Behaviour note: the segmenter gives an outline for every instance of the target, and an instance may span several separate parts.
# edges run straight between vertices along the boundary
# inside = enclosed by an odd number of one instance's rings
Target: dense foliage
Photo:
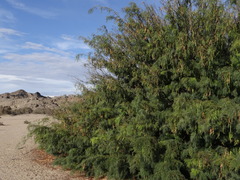
[[[106,176],[111,179],[151,179],[156,180],[205,179],[240,179],[240,33],[239,6],[236,1],[226,2],[218,0],[170,0],[161,5],[161,11],[154,7],[146,5],[142,8],[133,3],[124,9],[125,17],[120,17],[116,12],[103,8],[113,14],[107,18],[112,19],[116,24],[116,28],[110,31],[103,28],[101,35],[94,35],[84,41],[95,50],[89,57],[89,64],[93,69],[92,76],[90,80],[91,88],[84,88],[83,93],[79,102],[61,110],[57,115],[60,122],[51,126],[37,125],[31,127],[37,142],[48,152],[58,156],[56,163],[71,169],[85,172],[89,176],[101,177]]]

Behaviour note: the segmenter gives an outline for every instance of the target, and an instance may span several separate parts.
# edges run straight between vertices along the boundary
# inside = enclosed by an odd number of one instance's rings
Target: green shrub
[[[35,139],[46,151],[57,156],[56,163],[68,168],[84,172],[89,176],[101,177],[106,176],[111,179],[143,179],[154,180],[177,179],[240,179],[240,167],[238,161],[240,157],[240,105],[240,27],[237,4],[230,5],[219,0],[205,1],[200,0],[192,1],[186,0],[172,1],[165,2],[164,12],[160,12],[150,5],[140,9],[134,2],[124,9],[125,17],[121,18],[115,12],[107,19],[114,19],[118,28],[110,32],[103,29],[102,35],[95,35],[89,39],[85,39],[86,43],[95,50],[93,54],[89,54],[89,65],[97,70],[89,81],[93,88],[91,89],[84,88],[80,101],[59,111],[56,116],[60,121],[56,124],[49,126],[39,125],[32,128]]]

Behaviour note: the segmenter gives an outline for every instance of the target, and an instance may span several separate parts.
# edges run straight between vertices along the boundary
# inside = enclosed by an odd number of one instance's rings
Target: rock
[[[28,98],[29,96],[29,95],[26,91],[22,90],[17,90],[19,91],[16,91],[12,93],[10,93],[10,97],[17,98]]]
[[[20,90],[10,93],[8,93],[0,94],[0,115],[3,114],[13,114],[11,115],[24,114],[35,113],[40,114],[38,113],[50,114],[62,104],[64,104],[75,101],[79,99],[78,96],[74,95],[66,96],[60,96],[52,98],[50,97],[46,97],[42,95],[38,92],[34,93],[29,93],[24,90],[20,89]]]
[[[43,96],[38,92],[37,92],[33,94],[34,97],[39,98],[45,98],[47,97]]]

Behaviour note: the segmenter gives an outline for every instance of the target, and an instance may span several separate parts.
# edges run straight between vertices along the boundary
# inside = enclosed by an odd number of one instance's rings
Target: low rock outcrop
[[[41,95],[39,92],[33,93],[29,93],[24,90],[20,90],[10,93],[8,93],[0,94],[0,115],[5,114],[10,114],[14,115],[21,114],[28,114],[32,113],[39,114],[51,114],[54,110],[58,108],[60,104],[68,103],[77,99],[77,96],[73,95],[67,96],[60,96],[52,98]]]

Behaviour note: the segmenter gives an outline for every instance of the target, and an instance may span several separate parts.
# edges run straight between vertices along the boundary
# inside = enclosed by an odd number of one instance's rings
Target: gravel
[[[37,147],[32,139],[28,140],[26,144],[23,144],[23,139],[27,134],[27,126],[29,125],[23,122],[31,122],[39,120],[47,116],[46,115],[34,114],[24,115],[12,116],[6,115],[1,117],[1,122],[5,125],[0,127],[0,180],[85,180],[90,179],[79,176],[73,176],[69,171],[65,171],[60,168],[49,165],[48,166],[41,164],[39,159],[37,159],[36,152],[38,152]]]

